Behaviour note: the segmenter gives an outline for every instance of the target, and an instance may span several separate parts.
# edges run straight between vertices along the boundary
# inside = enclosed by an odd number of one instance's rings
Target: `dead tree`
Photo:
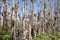
[[[46,29],[47,33],[50,28],[50,33],[52,29],[51,30],[51,26],[52,22],[51,24],[52,19],[51,12],[51,4],[50,0],[46,0],[48,1],[48,8],[47,6],[48,11],[46,17],[48,26],[46,26],[47,31]]]
[[[58,23],[58,27],[57,31],[60,31],[60,24],[59,26],[60,22],[60,0],[56,0],[57,9],[58,17],[59,15]]]
[[[59,20],[58,13],[58,8],[57,3],[58,5],[57,1],[55,1],[55,5],[54,16],[54,23],[55,25],[53,27],[54,33],[58,27],[58,18]]]
[[[0,1],[0,27],[3,27],[2,26],[2,11],[1,13],[2,7],[2,1]],[[1,29],[3,28],[0,28]]]
[[[31,4],[30,9],[30,18],[28,19],[30,19],[29,23],[30,21],[29,26],[30,26],[29,29],[29,40],[32,40],[31,31],[32,26],[33,22],[33,14],[34,16],[33,12],[33,8],[34,0],[29,0],[31,1],[30,6]]]
[[[55,32],[58,26],[58,14],[55,10],[54,22],[55,25],[53,26],[54,32]]]
[[[46,26],[45,27],[46,15],[46,0],[44,0],[44,7],[43,14],[44,12],[43,16],[44,14],[44,18],[43,21],[44,19],[43,28],[43,32],[45,32]]]
[[[38,14],[37,18],[39,23],[39,27],[38,32],[39,30],[38,34],[39,36],[42,29],[42,28],[41,25],[42,27],[41,22],[42,22],[41,11],[42,11],[41,8],[42,4],[41,6],[42,2],[41,0],[38,0]]]
[[[11,36],[10,32],[11,34],[11,16],[10,7],[9,9],[10,5],[9,0],[7,2],[7,11],[8,9],[7,13],[6,17],[7,15],[7,24],[9,33]]]
[[[3,11],[3,30],[7,32],[8,27],[7,26],[7,20],[6,16],[7,10],[6,0],[3,0],[4,4]]]
[[[1,26],[1,15],[0,17],[0,28]],[[0,13],[1,13],[1,12],[0,11]]]
[[[26,40],[26,34],[25,23],[25,19],[24,21],[25,15],[24,14],[25,8],[24,3],[25,5],[26,0],[21,0],[23,1],[22,12],[22,16],[23,16],[22,20],[23,26],[22,25],[23,29],[22,40]]]
[[[12,33],[14,40],[18,40],[16,39],[16,35],[17,25],[17,14],[18,4],[18,0],[14,1],[16,0],[12,0],[13,4],[12,11],[12,23],[13,21],[12,29]]]

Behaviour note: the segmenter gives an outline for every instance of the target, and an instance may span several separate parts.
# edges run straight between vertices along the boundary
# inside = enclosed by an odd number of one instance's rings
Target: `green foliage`
[[[12,40],[12,37],[9,35],[0,35],[0,40]]]
[[[3,40],[4,35],[0,35],[0,40]]]
[[[9,34],[2,30],[0,30],[0,40],[12,40],[12,38]]]
[[[7,35],[4,35],[3,40],[11,40],[11,36]]]
[[[0,35],[5,35],[9,34],[7,31],[7,33],[4,31],[0,30]]]
[[[34,38],[31,40],[60,40],[60,32],[55,32],[51,34],[52,33],[47,33],[43,32],[45,33],[41,32],[39,37]]]

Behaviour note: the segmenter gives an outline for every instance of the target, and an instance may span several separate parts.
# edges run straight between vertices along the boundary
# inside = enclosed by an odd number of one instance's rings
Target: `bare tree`
[[[13,37],[15,40],[18,40],[16,39],[16,31],[17,31],[17,9],[18,9],[18,0],[15,1],[15,0],[12,0],[13,3],[13,8],[12,8],[12,20],[14,23],[13,23],[12,32],[14,32],[12,33],[13,34]],[[14,33],[14,34],[13,33]]]
[[[8,26],[7,28],[7,20],[6,16],[7,10],[6,0],[3,0],[4,4],[3,11],[3,31],[4,29],[7,33]]]
[[[2,14],[1,9],[2,11],[2,1],[0,1],[0,27],[3,27],[2,26]],[[2,28],[0,28],[0,29],[1,29]]]
[[[44,14],[43,13],[44,17],[43,21],[44,19],[43,28],[43,32],[45,32],[46,26],[45,27],[45,22],[46,18],[45,20],[46,16],[46,0],[44,0],[44,8],[43,12]]]

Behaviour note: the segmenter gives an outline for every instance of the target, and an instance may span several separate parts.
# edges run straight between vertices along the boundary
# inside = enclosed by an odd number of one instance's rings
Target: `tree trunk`
[[[31,24],[29,24],[29,40],[32,40],[31,31]]]

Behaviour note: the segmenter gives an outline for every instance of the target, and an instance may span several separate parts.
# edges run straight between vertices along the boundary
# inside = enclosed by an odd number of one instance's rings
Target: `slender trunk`
[[[31,24],[29,22],[29,40],[32,40],[31,31]]]
[[[38,36],[36,34],[36,30],[34,30],[34,37]]]
[[[24,14],[25,9],[24,6],[25,0],[23,0],[22,12],[23,20],[22,18],[23,28],[22,40],[26,40],[26,35],[25,30],[26,32],[25,26],[25,22],[24,17],[25,19]]]
[[[46,0],[44,0],[44,10],[43,11],[44,15],[44,19],[42,20],[44,20],[43,27],[43,32],[45,32],[46,28],[45,24],[46,14]]]
[[[6,0],[4,2],[3,14],[3,29],[7,34],[7,28],[8,30],[7,25],[7,17],[6,19],[7,15],[6,17],[7,9]]]

